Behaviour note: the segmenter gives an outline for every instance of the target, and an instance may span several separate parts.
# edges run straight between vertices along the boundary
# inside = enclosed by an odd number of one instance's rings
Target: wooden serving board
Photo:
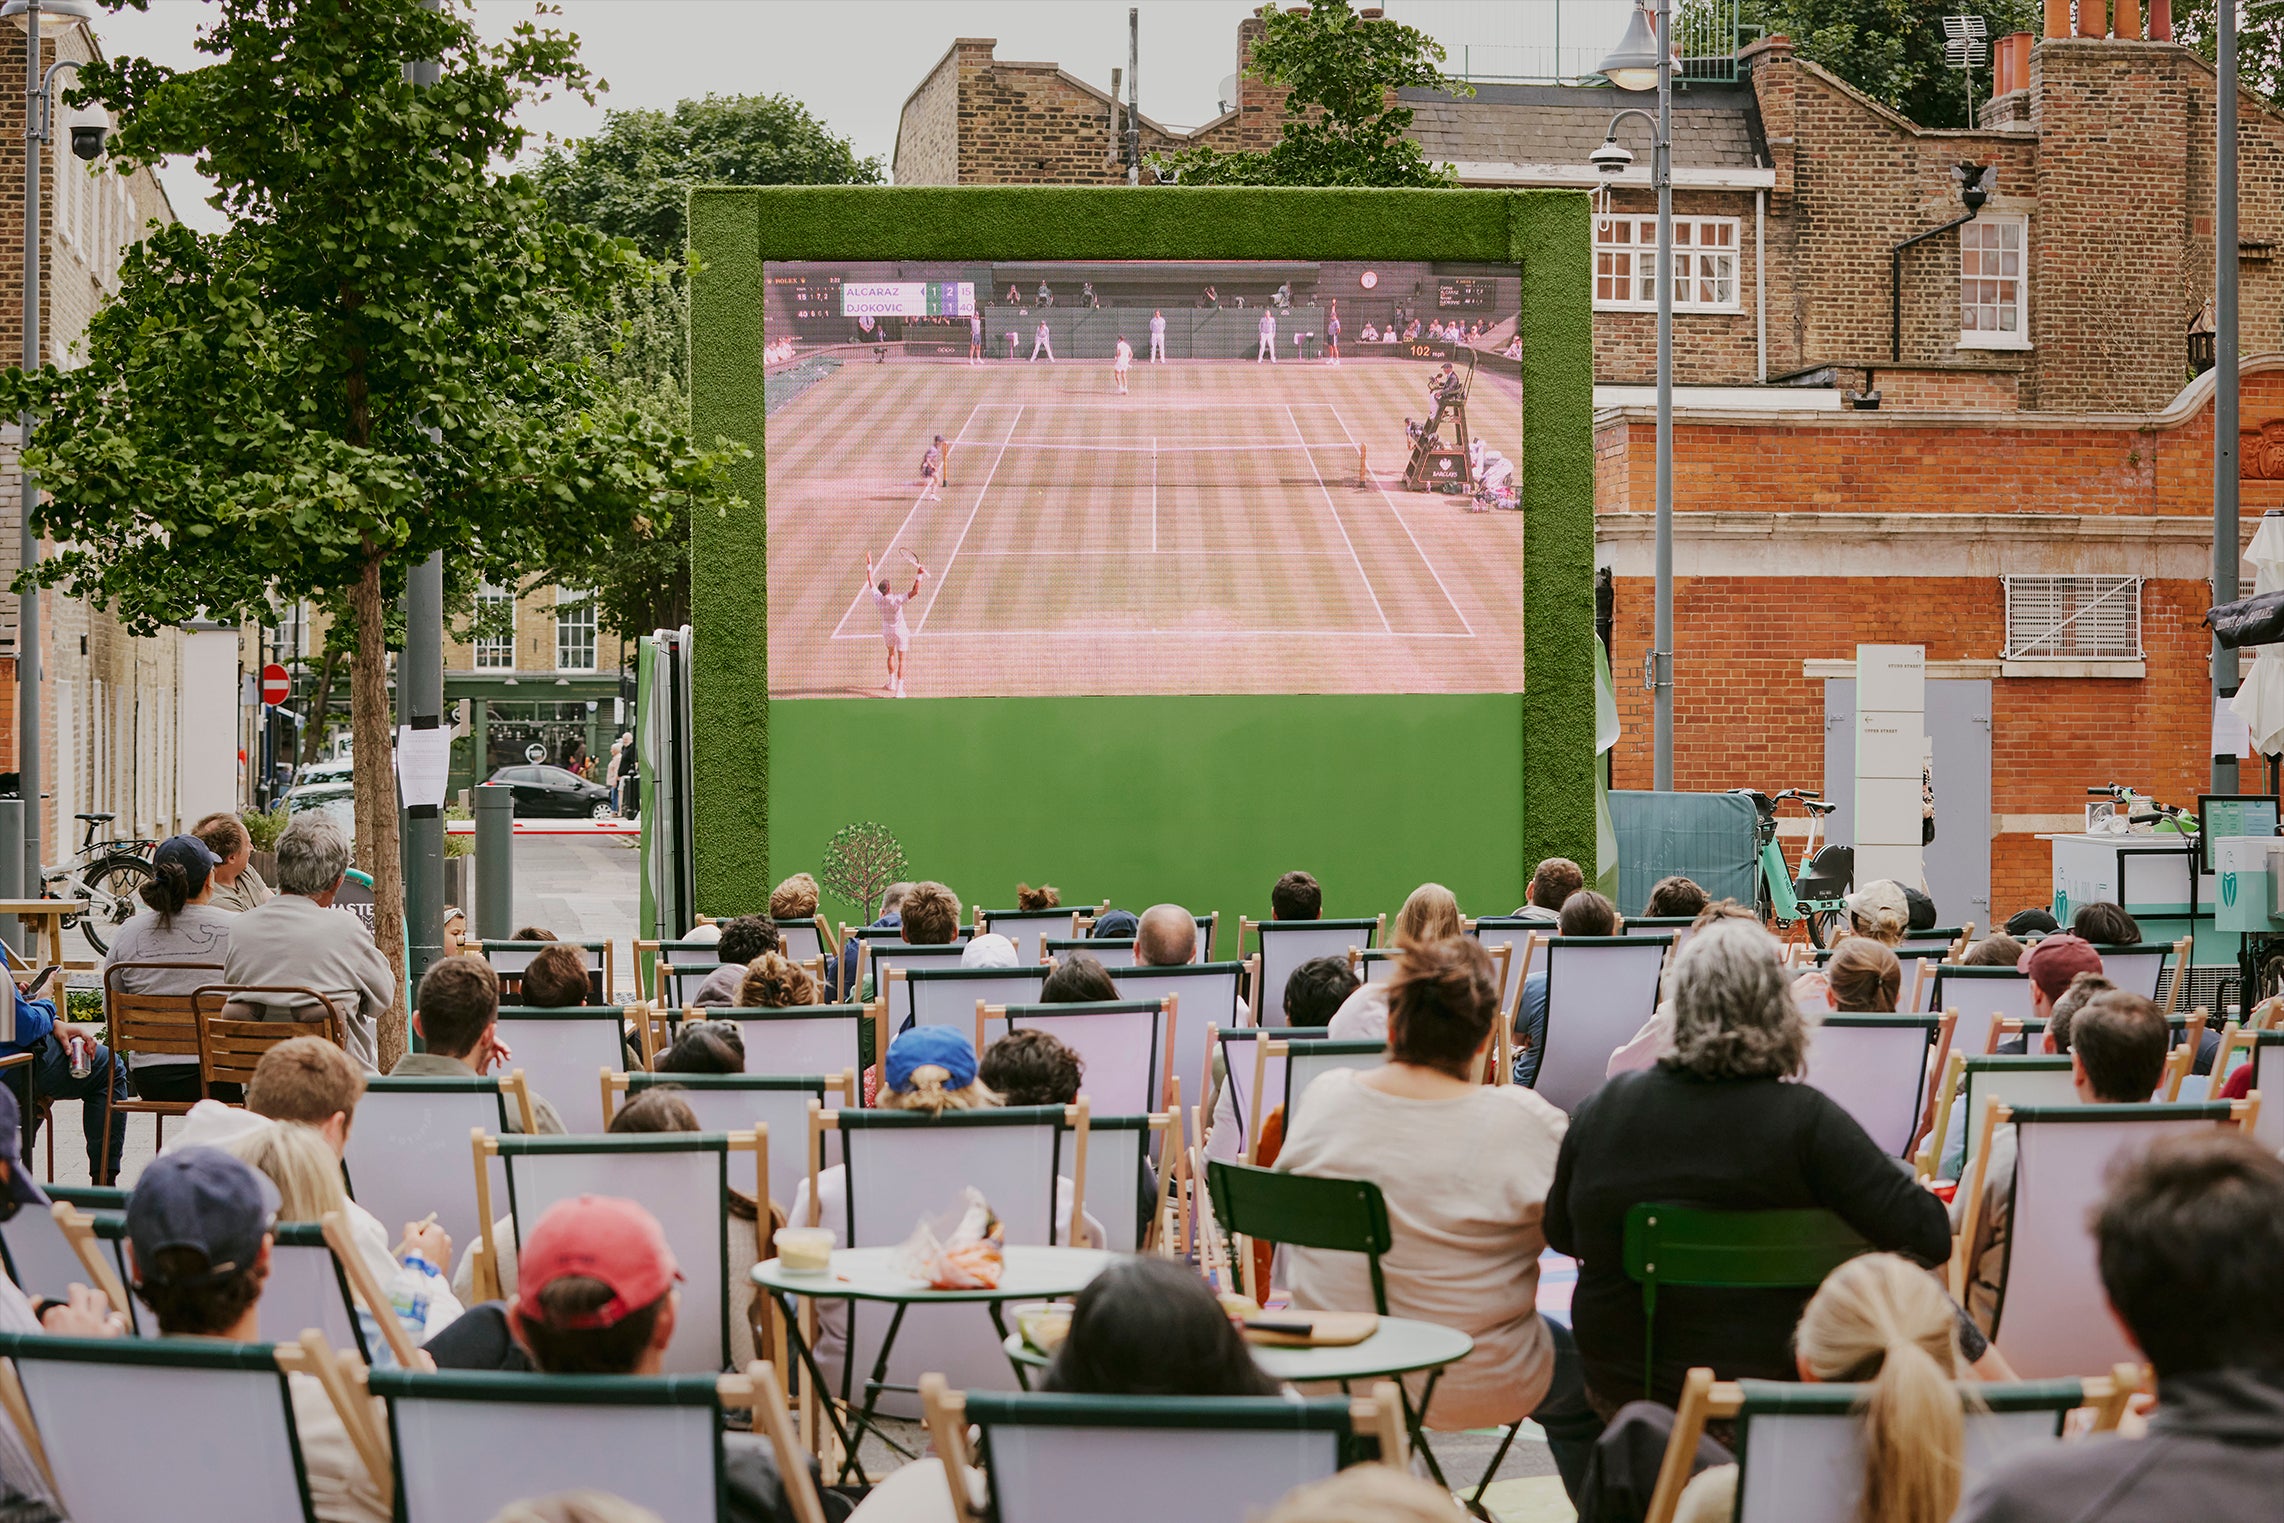
[[[1362,1343],[1376,1331],[1378,1319],[1374,1313],[1296,1310],[1264,1311],[1240,1325],[1248,1343],[1270,1347],[1344,1347]],[[1292,1330],[1305,1326],[1307,1331]]]

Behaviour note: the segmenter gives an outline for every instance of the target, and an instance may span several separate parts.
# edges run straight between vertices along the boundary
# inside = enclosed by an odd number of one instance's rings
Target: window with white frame
[[[487,585],[477,593],[472,644],[473,665],[476,670],[511,670],[514,666],[515,640],[515,599],[507,589]]]
[[[561,671],[589,672],[596,670],[597,622],[595,603],[590,593],[559,590],[556,608],[556,668]]]
[[[1713,217],[1674,217],[1673,224],[1674,309],[1678,312],[1735,312],[1741,310],[1739,275],[1740,219]],[[1656,310],[1656,278],[1657,220],[1654,216],[1606,215],[1595,219],[1595,307],[1599,310]]]
[[[2143,660],[2141,637],[2141,577],[2122,575],[2064,575],[2003,577],[2006,608],[2006,639],[2002,659],[2010,661]]]
[[[2027,317],[2027,220],[2019,216],[1992,215],[1979,218],[1960,227],[1960,347],[2026,348],[2030,345]]]

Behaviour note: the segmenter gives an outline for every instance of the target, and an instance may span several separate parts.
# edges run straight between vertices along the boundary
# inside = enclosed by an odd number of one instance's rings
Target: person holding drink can
[[[27,1124],[19,1145],[22,1156],[29,1157],[40,1114],[25,1089],[28,1073],[33,1093],[43,1100],[80,1099],[91,1179],[97,1184],[110,1184],[116,1179],[125,1141],[125,1126],[110,1127],[108,1157],[103,1157],[107,1115],[113,1100],[127,1098],[127,1074],[95,1031],[59,1019],[55,997],[30,998],[23,983],[13,983],[15,1040],[0,1043],[0,1058],[30,1052],[33,1061],[0,1069],[0,1077],[22,1108]]]

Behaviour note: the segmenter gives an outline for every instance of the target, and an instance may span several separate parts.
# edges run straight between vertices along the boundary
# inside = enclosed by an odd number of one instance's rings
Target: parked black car
[[[560,767],[523,765],[498,769],[489,780],[489,784],[512,787],[514,795],[514,815],[525,817],[613,818],[610,790]]]

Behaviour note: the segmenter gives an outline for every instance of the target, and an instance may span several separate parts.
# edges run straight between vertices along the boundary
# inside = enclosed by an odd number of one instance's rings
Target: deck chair
[[[386,1403],[399,1523],[461,1523],[491,1517],[512,1502],[568,1490],[598,1490],[671,1520],[710,1519],[728,1514],[721,1436],[724,1409],[752,1407],[752,1385],[745,1375],[578,1376],[466,1371],[413,1372],[373,1371],[369,1389]]]
[[[29,1298],[65,1299],[73,1283],[105,1290],[100,1269],[87,1266],[61,1223],[72,1218],[92,1226],[92,1212],[118,1219],[122,1227],[127,1191],[104,1188],[71,1188],[48,1185],[52,1205],[46,1209],[28,1205],[0,1223],[0,1255],[11,1281]],[[108,1259],[114,1273],[124,1283],[124,1267],[108,1242],[97,1250]],[[114,1243],[123,1233],[111,1236]]]
[[[612,943],[607,940],[590,940],[549,942],[510,940],[483,940],[474,944],[478,954],[492,967],[501,984],[501,1005],[521,1004],[520,981],[533,958],[550,945],[568,945],[581,951],[589,973],[590,1001],[599,1005],[608,1001],[613,993]]]
[[[1526,942],[1535,934],[1542,942],[1554,933],[1554,922],[1520,917],[1483,917],[1474,922],[1472,932],[1485,949],[1495,955],[1503,948],[1507,949],[1508,965],[1501,992],[1500,1007],[1503,1023],[1511,1028],[1518,1007],[1521,982],[1530,968],[1526,966]],[[1629,936],[1637,934],[1630,925],[1624,929]],[[1531,966],[1544,966],[1534,961]]]
[[[1381,983],[1391,980],[1400,964],[1401,948],[1368,949],[1352,946],[1347,951],[1350,972],[1363,984]]]
[[[1385,1317],[1388,1309],[1381,1259],[1392,1247],[1392,1230],[1383,1193],[1372,1181],[1300,1175],[1217,1159],[1207,1163],[1208,1186],[1214,1217],[1225,1243],[1238,1262],[1240,1279],[1249,1295],[1253,1294],[1253,1257],[1244,1239],[1320,1250],[1361,1253],[1368,1257],[1375,1312]]]
[[[1958,1179],[1971,1159],[1983,1109],[1996,1100],[2017,1106],[2062,1106],[2080,1104],[2069,1056],[1965,1054],[1954,1049],[1948,1063],[1949,1073],[1927,1147],[1932,1152],[1940,1148],[1932,1169],[1921,1169],[1928,1178]],[[1949,1145],[1954,1131],[1963,1139],[1955,1150]]]
[[[2284,1031],[2237,1029],[2227,1034],[2213,1066],[2213,1093],[2217,1094],[2229,1071],[2232,1052],[2245,1055],[2245,1060],[2253,1064],[2252,1092],[2267,1097],[2253,1121],[2252,1135],[2271,1152],[2284,1152]]]
[[[745,1048],[747,1075],[800,1076],[864,1070],[874,1049],[865,1033],[877,1023],[877,1010],[869,1005],[823,1005],[779,1008],[723,1008],[706,1010],[705,1018],[735,1024]]]
[[[719,961],[700,963],[696,962],[672,961],[662,956],[654,964],[651,988],[656,991],[654,997],[661,1009],[680,1011],[693,1008],[700,988],[721,968]]]
[[[1090,1109],[1088,1170],[1092,1216],[1102,1224],[1108,1240],[1102,1245],[1113,1253],[1132,1253],[1152,1248],[1154,1226],[1163,1219],[1179,1163],[1168,1140],[1173,1137],[1172,1112],[1124,1116],[1093,1115]]]
[[[1711,1369],[1690,1370],[1645,1523],[1671,1523],[1707,1420],[1734,1421],[1738,1462],[1736,1523],[1816,1523],[1859,1516],[1865,1475],[1861,1415],[1872,1391],[1866,1385],[1743,1381],[1716,1384]],[[1964,1418],[1962,1492],[1970,1492],[1983,1477],[2026,1450],[2062,1441],[2064,1418],[2081,1406],[2094,1409],[2096,1431],[2113,1431],[2133,1390],[2132,1382],[2103,1378],[1962,1386],[1969,1399]]]
[[[1344,958],[1351,947],[1370,948],[1379,946],[1386,916],[1363,919],[1324,919],[1312,921],[1239,921],[1240,952],[1247,934],[1257,936],[1259,949],[1251,983],[1250,1002],[1257,1025],[1284,1027],[1283,994],[1287,978],[1301,963],[1321,957]]]
[[[2159,1002],[2166,968],[2179,965],[2186,958],[2188,937],[2179,942],[2096,947],[2105,977],[2122,989]]]
[[[198,988],[191,997],[197,1025],[202,1088],[210,1095],[217,1084],[247,1085],[259,1061],[272,1047],[298,1036],[317,1036],[341,1045],[341,1019],[336,1005],[323,994],[300,986],[264,985],[237,986],[209,985]],[[267,1002],[245,996],[292,995],[293,1000],[277,1002],[290,1008],[313,1008],[321,1013],[314,1019],[237,1019],[225,1017],[225,1010],[243,999],[247,1004],[263,1005]]]
[[[805,1153],[799,1142],[806,1132],[811,1101],[823,1105],[829,1092],[843,1105],[862,1093],[854,1068],[832,1075],[785,1076],[752,1074],[620,1073],[603,1076],[605,1124],[621,1104],[655,1088],[673,1088],[696,1116],[701,1130],[711,1132],[758,1131],[777,1143],[769,1152],[769,1200],[788,1210],[805,1172]]]
[[[1177,999],[1171,995],[1160,1001],[1093,1002],[1056,1005],[988,1006],[974,1017],[978,1053],[988,1046],[987,1038],[1018,1029],[1039,1029],[1052,1035],[1078,1055],[1084,1067],[1083,1089],[1095,1109],[1111,1115],[1153,1114],[1167,1110],[1176,1073],[1172,1061],[1173,1039],[1178,1033]]]
[[[728,1216],[727,1191],[734,1188],[764,1199],[769,1173],[765,1139],[752,1130],[723,1133],[663,1133],[565,1137],[473,1137],[474,1158],[486,1264],[500,1263],[487,1158],[497,1156],[504,1166],[510,1223],[517,1242],[552,1204],[587,1193],[639,1200],[659,1222],[683,1274],[682,1318],[663,1357],[666,1374],[717,1373],[730,1363],[733,1300],[729,1278],[730,1232],[748,1229]],[[737,1153],[752,1154],[750,1163],[732,1157]]]
[[[498,1013],[499,1038],[510,1047],[531,1091],[544,1096],[557,1108],[567,1130],[574,1134],[596,1133],[604,1129],[596,1087],[599,1073],[627,1068],[627,1041],[631,1033],[640,1042],[641,1023],[647,1021],[646,1006],[583,1006],[550,1008],[502,1005]]]
[[[1990,1336],[2016,1373],[2032,1380],[2093,1371],[2140,1360],[2108,1313],[2088,1217],[2104,1193],[2108,1171],[2122,1158],[2138,1155],[2160,1139],[2249,1124],[2251,1102],[2203,1104],[2085,1105],[2016,1108],[1999,1101],[1983,1111],[1974,1164],[1961,1187],[1968,1203],[1951,1264],[1953,1297],[1962,1301],[1983,1200],[1993,1131],[2010,1121],[2016,1128],[2017,1159],[2003,1273]]]
[[[281,1222],[275,1223],[270,1272],[257,1307],[259,1335],[264,1342],[283,1343],[296,1339],[304,1329],[317,1328],[333,1348],[354,1350],[368,1364],[374,1358],[347,1275],[317,1222]],[[391,1314],[384,1308],[373,1311],[375,1316]]]
[[[1133,968],[1135,938],[1125,938],[1079,939],[1042,938],[1040,960],[1044,962],[1060,962],[1073,955],[1083,954],[1092,957],[1107,969]]]
[[[1081,935],[1079,922],[1087,913],[1086,907],[1068,908],[1057,907],[1043,910],[976,911],[976,934],[999,934],[1014,943],[1019,963],[1031,964],[1042,961],[1042,943],[1046,938],[1073,939]]]
[[[964,1031],[974,1030],[978,1005],[1004,1006],[1036,1003],[1047,970],[1039,964],[1017,969],[976,969],[920,966],[892,967],[889,977],[889,1022],[897,1033],[912,1025],[945,1025]]]
[[[1959,1018],[1953,1033],[1953,1049],[1972,1055],[1991,1052],[1997,1021],[2030,1019],[2033,1015],[2029,977],[2011,968],[1972,966],[1946,963],[1937,965],[1927,991],[1930,1010],[1957,1010]]]
[[[927,1423],[952,1485],[955,1514],[961,1523],[1057,1523],[1073,1517],[1076,1498],[1089,1523],[1156,1523],[1167,1516],[1164,1490],[1169,1477],[1181,1477],[1184,1523],[1240,1523],[1263,1514],[1292,1488],[1331,1477],[1353,1453],[1352,1438],[1375,1437],[1392,1464],[1403,1464],[1401,1413],[1392,1384],[1382,1383],[1361,1400],[1336,1395],[1295,1401],[1280,1397],[1184,1398],[960,1392],[931,1375],[924,1391]],[[990,1499],[980,1515],[968,1499],[965,1476],[969,1464],[980,1463],[989,1475]],[[967,1438],[972,1424],[977,1440],[972,1455]]]
[[[631,944],[639,996],[646,999],[657,998],[657,988],[652,980],[657,963],[663,960],[681,966],[718,967],[720,960],[718,941],[636,939]]]
[[[225,966],[218,962],[108,962],[103,971],[104,1006],[108,1025],[108,1044],[116,1061],[134,1068],[134,1056],[198,1059],[198,1013],[190,995],[129,994],[118,986],[117,975],[132,970],[196,971],[219,974]],[[154,1118],[154,1147],[163,1147],[164,1118],[187,1113],[193,1102],[114,1098],[106,1114],[102,1156],[108,1157],[112,1126],[125,1126],[125,1116],[150,1113]]]
[[[1906,949],[1914,951],[1943,950],[1964,950],[1964,946],[1970,941],[1975,928],[1971,922],[1963,925],[1947,927],[1936,927],[1906,932],[1896,949],[1899,955]]]
[[[1535,959],[1547,972],[1547,1014],[1544,1043],[1534,1089],[1552,1104],[1568,1113],[1603,1083],[1611,1053],[1634,1037],[1656,1010],[1660,980],[1671,941],[1660,937],[1555,937],[1539,939],[1534,955],[1526,940],[1524,976]]]
[[[1264,1069],[1272,1058],[1283,1057],[1285,1070],[1281,1102],[1285,1109],[1285,1128],[1288,1136],[1297,1116],[1298,1102],[1315,1079],[1333,1069],[1370,1069],[1382,1066],[1388,1061],[1387,1045],[1382,1041],[1339,1041],[1324,1039],[1257,1044],[1257,1064]],[[1268,1093],[1257,1081],[1253,1093]]]
[[[1624,1222],[1621,1252],[1623,1272],[1641,1287],[1644,1322],[1644,1397],[1657,1390],[1655,1340],[1658,1293],[1665,1286],[1718,1289],[1814,1289],[1837,1265],[1872,1250],[1872,1245],[1832,1212],[1819,1209],[1727,1211],[1645,1202],[1630,1209]]]
[[[1654,917],[1622,917],[1620,934],[1649,936],[1660,935],[1671,935],[1675,937],[1676,950],[1686,939],[1687,934],[1694,926],[1695,916],[1672,916]]]
[[[489,1077],[380,1077],[369,1079],[345,1144],[344,1171],[350,1195],[392,1232],[431,1213],[461,1251],[479,1240],[480,1226],[476,1196],[468,1165],[468,1139],[472,1129],[504,1135],[511,1115],[525,1134],[538,1130],[521,1067],[503,1080]],[[494,1185],[504,1184],[495,1171]]]
[[[1910,1157],[1923,1109],[1931,1066],[1938,1072],[1947,1064],[1953,1016],[1836,1013],[1824,1017],[1811,1036],[1805,1082],[1821,1090],[1848,1112],[1884,1151],[1897,1158]]]
[[[909,1239],[916,1225],[959,1209],[963,1189],[973,1186],[989,1201],[1012,1245],[1064,1243],[1057,1214],[1058,1177],[1072,1180],[1072,1223],[1082,1222],[1087,1200],[1087,1111],[1081,1106],[1012,1108],[942,1114],[872,1110],[811,1113],[809,1226],[822,1219],[817,1183],[826,1143],[837,1134],[846,1160],[841,1220],[828,1222],[849,1248],[894,1247]],[[935,1370],[988,1389],[1016,1384],[986,1306],[967,1304],[909,1307],[895,1337],[881,1385],[881,1414],[916,1418],[919,1375]],[[861,1405],[894,1314],[887,1307],[851,1302],[846,1307],[847,1338],[836,1397]]]
[[[800,964],[838,953],[839,946],[825,917],[820,912],[807,920],[786,920],[777,923],[777,929],[786,957]]]
[[[1212,1129],[1204,1143],[1209,1157],[1250,1162],[1256,1156],[1259,1125],[1270,1105],[1256,1103],[1261,1095],[1276,1096],[1284,1093],[1286,1056],[1292,1046],[1319,1039],[1300,1034],[1282,1038],[1255,1026],[1211,1032],[1237,1125],[1236,1135],[1224,1137],[1221,1128]]]
[[[13,1361],[13,1374],[0,1373],[0,1394],[71,1517],[86,1520],[168,1519],[173,1523],[316,1523],[301,1465],[288,1368],[338,1380],[340,1367],[328,1357],[324,1374],[313,1368],[303,1346],[190,1339],[77,1339],[35,1334],[0,1334],[0,1356]]]
[[[1170,995],[1177,997],[1180,1019],[1172,1046],[1174,1074],[1180,1079],[1185,1097],[1201,1105],[1213,1094],[1207,1028],[1233,1029],[1251,1018],[1242,1003],[1242,987],[1249,965],[1233,961],[1166,967],[1158,966],[1107,969],[1122,1000],[1158,1000]],[[1185,1145],[1194,1145],[1200,1138],[1187,1134]]]
[[[850,988],[854,992],[869,975],[876,997],[885,987],[885,969],[890,966],[939,965],[946,957],[954,967],[969,935],[964,927],[950,944],[913,946],[903,941],[901,929],[866,927],[851,932],[857,945],[859,966]]]

